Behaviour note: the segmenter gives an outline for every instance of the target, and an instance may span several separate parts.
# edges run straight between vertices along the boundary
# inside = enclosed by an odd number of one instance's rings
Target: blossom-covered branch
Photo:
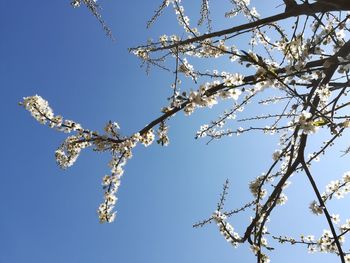
[[[112,222],[115,217],[114,207],[117,200],[116,195],[127,160],[132,157],[132,150],[140,143],[148,147],[158,135],[157,143],[164,146],[170,143],[167,124],[179,111],[188,116],[200,108],[211,108],[224,101],[230,101],[229,107],[215,119],[199,128],[195,138],[208,138],[210,142],[229,136],[260,132],[279,136],[279,144],[271,154],[271,163],[264,172],[247,184],[253,199],[243,203],[237,210],[224,210],[228,187],[228,181],[224,183],[223,191],[215,211],[208,217],[193,226],[200,227],[215,221],[222,236],[235,247],[247,241],[258,263],[270,262],[269,255],[274,248],[270,241],[295,245],[306,245],[309,251],[329,252],[335,254],[342,263],[349,262],[350,257],[345,248],[345,235],[349,233],[349,218],[337,229],[340,216],[331,212],[327,205],[334,197],[341,198],[350,191],[349,171],[341,179],[331,182],[323,193],[319,190],[318,183],[312,174],[312,164],[328,151],[350,127],[349,102],[347,97],[350,86],[350,5],[348,1],[312,1],[283,0],[284,11],[261,19],[257,8],[252,7],[249,0],[231,0],[232,7],[224,14],[229,19],[239,16],[247,22],[230,28],[213,30],[216,26],[215,21],[211,16],[208,0],[201,0],[200,21],[194,27],[181,0],[164,0],[149,21],[148,26],[154,23],[168,7],[173,7],[178,23],[183,31],[181,35],[161,35],[157,41],[151,41],[129,50],[148,67],[157,66],[173,73],[168,101],[157,118],[131,135],[123,136],[117,123],[108,121],[102,134],[83,128],[77,123],[54,114],[46,101],[38,95],[24,98],[22,105],[41,123],[71,134],[56,151],[57,162],[63,169],[72,166],[83,148],[92,147],[98,151],[108,151],[111,155],[111,173],[103,178],[104,200],[98,209],[99,222]],[[329,228],[317,240],[311,235],[296,240],[285,235],[273,235],[267,230],[273,215],[273,211],[288,201],[285,190],[290,184],[295,173],[304,174],[308,179],[317,200],[307,204],[313,214],[324,216]],[[245,224],[243,233],[238,233],[229,221],[230,217],[242,212],[250,213],[251,221]],[[317,149],[308,155],[310,137],[316,137],[322,128],[328,139],[318,142]],[[235,120],[242,112],[255,108],[260,114]],[[206,69],[198,62],[198,58],[208,60]],[[241,37],[250,35],[250,42],[242,44]],[[226,71],[217,69],[219,65],[228,67]],[[205,23],[205,33],[200,33]],[[344,153],[350,153],[350,146]]]

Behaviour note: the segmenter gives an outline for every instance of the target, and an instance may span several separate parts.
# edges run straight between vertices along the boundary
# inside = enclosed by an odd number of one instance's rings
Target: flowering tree
[[[130,49],[147,67],[154,66],[169,70],[174,73],[168,105],[162,108],[160,116],[138,131],[130,135],[121,135],[119,124],[109,121],[101,133],[84,128],[78,123],[54,114],[47,101],[38,95],[24,98],[21,103],[37,121],[57,130],[71,134],[56,151],[56,159],[59,166],[64,169],[74,164],[82,149],[92,147],[97,151],[106,151],[111,153],[111,173],[102,178],[104,199],[98,210],[100,223],[111,222],[115,219],[114,207],[117,200],[116,195],[126,162],[132,157],[132,149],[140,143],[147,147],[155,141],[164,147],[169,144],[167,123],[180,111],[189,116],[198,108],[211,107],[224,100],[232,100],[234,104],[215,120],[200,127],[195,138],[209,137],[209,142],[225,137],[255,131],[278,135],[280,139],[278,149],[272,153],[272,161],[264,173],[248,184],[253,197],[252,201],[235,210],[223,211],[225,198],[228,192],[228,181],[226,181],[216,211],[208,218],[194,225],[199,228],[213,221],[217,223],[221,234],[235,247],[242,243],[248,242],[258,262],[269,262],[268,252],[273,249],[267,242],[267,238],[274,239],[282,243],[305,245],[310,252],[328,252],[337,255],[341,263],[350,262],[350,255],[344,246],[345,236],[350,230],[350,219],[345,220],[338,227],[340,216],[329,211],[327,204],[334,198],[341,198],[350,191],[350,172],[345,173],[341,179],[329,183],[324,191],[317,186],[311,167],[350,127],[350,116],[346,113],[350,104],[346,97],[349,90],[350,48],[349,28],[350,24],[350,2],[346,0],[325,1],[283,0],[284,12],[261,18],[256,8],[250,6],[250,0],[230,0],[233,7],[224,14],[228,18],[239,17],[247,22],[223,30],[213,31],[212,19],[209,7],[209,0],[202,0],[198,28],[192,26],[180,0],[164,0],[148,23],[150,27],[168,6],[173,6],[178,22],[183,29],[182,35],[161,35],[158,41],[149,41],[144,45]],[[309,206],[312,213],[324,217],[329,227],[317,238],[311,235],[294,238],[286,236],[273,236],[267,229],[268,220],[273,210],[288,201],[284,191],[294,173],[305,174],[315,195],[315,199]],[[245,127],[231,129],[227,127],[250,103],[274,105],[272,110],[255,116],[234,121],[246,123]],[[252,219],[246,224],[244,233],[237,233],[228,221],[229,217],[250,208]],[[329,138],[319,144],[317,150],[307,156],[310,137],[316,136],[323,129]],[[86,4],[107,30],[97,10],[95,1],[82,0],[71,3],[77,8],[81,3]],[[202,69],[198,59],[209,61],[213,68]],[[248,35],[251,39],[241,47],[234,43]],[[216,69],[219,62],[231,66],[225,71]],[[185,90],[182,80],[191,89]],[[200,33],[201,27],[207,33]],[[350,147],[344,153],[350,153]]]

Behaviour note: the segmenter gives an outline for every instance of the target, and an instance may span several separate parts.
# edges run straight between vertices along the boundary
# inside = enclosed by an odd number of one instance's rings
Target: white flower
[[[316,91],[319,97],[322,102],[326,102],[330,96],[331,94],[331,92],[328,86],[322,86],[318,88],[317,91]]]
[[[309,253],[313,253],[317,252],[317,247],[314,245],[309,245],[308,247],[308,251]]]
[[[241,94],[242,93],[240,89],[236,88],[232,89],[232,88],[221,92],[220,95],[220,97],[224,99],[229,98],[231,98],[235,100],[239,100],[238,99]]]
[[[282,151],[280,150],[276,150],[273,154],[272,159],[275,161],[279,160],[281,156]]]
[[[253,195],[254,197],[258,197],[259,195],[260,199],[261,199],[265,197],[267,193],[266,189],[263,189],[261,183],[262,185],[263,176],[259,176],[254,180],[249,183],[249,187],[250,191]]]
[[[190,115],[194,112],[196,106],[194,105],[196,104],[191,102],[189,103],[185,106],[184,111],[185,115],[189,116]]]
[[[277,204],[282,205],[283,205],[287,202],[288,198],[284,193],[283,194],[282,192],[277,200]]]
[[[297,121],[300,126],[300,127],[303,131],[303,133],[307,134],[311,134],[315,133],[318,129],[320,127],[315,126],[311,120],[312,115],[311,114],[311,113],[304,111],[302,111]]]
[[[153,130],[154,129],[149,129],[149,130],[142,134],[140,140],[140,141],[143,145],[147,147],[148,146],[152,144],[154,140],[155,136]]]
[[[309,207],[312,212],[316,215],[320,215],[323,214],[323,209],[322,207],[318,205],[316,201],[315,201],[311,202],[311,203]]]
[[[332,213],[331,218],[333,222],[333,223],[338,224],[340,222],[340,218],[339,214],[333,214]]]
[[[80,7],[81,3],[80,4],[80,0],[73,0],[71,3],[71,5],[75,8]]]
[[[350,183],[350,171],[348,171],[344,173],[343,177],[343,181],[346,183]]]
[[[255,254],[253,255],[257,255],[257,254],[260,250],[260,248],[256,245],[254,244],[250,246],[251,251]]]
[[[243,84],[244,76],[238,73],[234,73],[236,74],[225,74],[224,85],[229,87],[233,86],[237,86]]]

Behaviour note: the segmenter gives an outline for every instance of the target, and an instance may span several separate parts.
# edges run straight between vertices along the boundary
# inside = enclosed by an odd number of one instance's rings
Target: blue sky
[[[171,74],[154,69],[149,76],[139,66],[139,61],[127,52],[127,48],[144,43],[147,38],[178,31],[176,21],[171,12],[167,12],[151,30],[145,30],[145,24],[161,1],[103,1],[103,16],[114,32],[116,43],[106,37],[95,19],[85,8],[72,9],[67,1],[34,1],[1,1],[0,31],[2,36],[0,43],[0,84],[2,92],[1,114],[2,130],[0,202],[2,210],[0,221],[0,263],[43,262],[57,263],[128,262],[255,262],[246,245],[235,250],[221,237],[214,223],[202,229],[193,229],[192,224],[209,216],[214,210],[225,179],[230,178],[231,188],[226,207],[231,209],[251,200],[247,183],[266,169],[271,161],[271,154],[276,147],[277,137],[254,134],[227,139],[207,145],[204,140],[194,141],[194,135],[200,125],[211,120],[218,111],[200,110],[190,117],[179,114],[170,122],[170,145],[165,148],[155,145],[148,148],[138,147],[127,166],[118,195],[117,218],[114,224],[100,225],[95,211],[102,199],[101,178],[108,173],[108,154],[84,151],[74,166],[67,170],[59,170],[54,159],[54,151],[66,136],[39,124],[17,104],[23,97],[39,94],[50,102],[54,112],[94,130],[100,130],[108,120],[117,121],[126,135],[141,128],[158,115],[170,93]],[[295,234],[308,233],[321,234],[325,219],[313,217],[306,207],[314,198],[304,177],[298,175],[288,193],[290,201],[272,216],[271,227],[278,234]],[[273,262],[294,262],[297,255],[302,262],[335,262],[336,258],[328,255],[309,255],[304,248],[278,247],[271,255]],[[328,178],[318,178],[320,185],[326,184],[330,178],[340,177],[347,169],[345,157],[338,164],[340,148],[334,148],[325,166],[315,165],[315,171],[327,174]],[[232,220],[234,226],[241,231],[251,216],[247,213],[238,216]],[[340,205],[333,208],[339,212],[347,201],[341,201]],[[198,10],[198,4],[188,7]]]

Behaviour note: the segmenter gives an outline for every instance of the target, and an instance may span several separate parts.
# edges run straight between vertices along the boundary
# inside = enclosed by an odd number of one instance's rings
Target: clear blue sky
[[[207,146],[204,141],[194,141],[194,135],[199,126],[215,116],[216,111],[200,110],[190,117],[179,114],[170,122],[170,145],[165,148],[155,145],[148,148],[141,146],[135,150],[133,159],[128,163],[118,195],[117,218],[114,224],[99,225],[96,210],[102,199],[101,178],[108,172],[109,155],[84,150],[74,167],[64,171],[55,166],[54,151],[66,136],[36,123],[18,104],[22,97],[38,94],[47,99],[56,113],[72,119],[93,130],[100,130],[108,120],[117,121],[126,135],[134,132],[159,115],[160,108],[166,105],[166,98],[170,93],[171,75],[154,69],[148,77],[136,58],[128,53],[127,48],[143,43],[151,36],[155,38],[164,33],[170,34],[178,30],[174,16],[168,11],[151,30],[145,30],[145,24],[161,1],[102,1],[104,18],[111,27],[118,41],[113,42],[105,36],[97,21],[85,8],[72,9],[67,1],[0,1],[1,14],[0,19],[0,85],[2,93],[1,113],[2,129],[0,203],[1,207],[0,228],[0,263],[41,263],[150,262],[154,263],[225,262],[255,262],[246,245],[235,250],[221,237],[214,223],[202,229],[192,229],[192,224],[207,217],[214,211],[224,180],[230,178],[231,188],[227,203],[227,209],[235,208],[251,200],[247,183],[266,169],[271,161],[271,154],[276,147],[277,138],[255,134],[225,139]],[[273,215],[270,226],[274,234],[321,234],[325,219],[314,217],[307,209],[309,202],[314,199],[305,177],[297,175],[288,194],[290,201]],[[271,254],[272,262],[294,262],[298,256],[300,262],[336,262],[335,256],[307,254],[306,249],[276,246],[277,250]],[[323,171],[330,179],[339,177],[348,169],[345,157],[338,165],[339,147],[324,166],[315,166],[315,172]],[[250,213],[245,213],[233,219],[232,223],[240,232],[249,220]],[[347,202],[343,200],[334,212],[338,214]],[[330,180],[319,177],[320,186]],[[191,7],[197,11],[198,4]]]

